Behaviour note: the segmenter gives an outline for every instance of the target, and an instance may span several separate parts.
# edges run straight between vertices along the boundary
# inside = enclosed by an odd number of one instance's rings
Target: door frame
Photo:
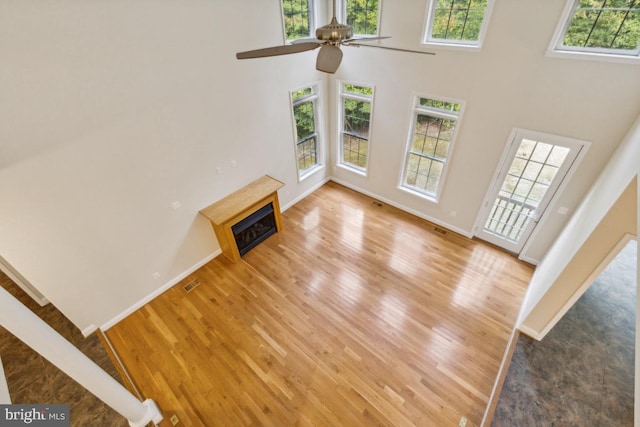
[[[542,142],[563,141],[568,145],[575,145],[579,147],[576,155],[572,163],[568,168],[566,173],[551,196],[547,205],[539,214],[537,222],[521,248],[516,254],[519,259],[537,265],[539,260],[532,259],[525,255],[539,231],[540,226],[544,223],[549,216],[551,212],[555,212],[554,208],[560,196],[563,192],[591,145],[591,142],[522,128],[512,128],[502,153],[484,197],[476,216],[472,230],[472,235],[476,238],[483,225],[481,220],[484,215],[485,207],[495,199],[495,187],[502,184],[499,181],[502,171],[510,166],[510,159],[509,154],[514,144],[521,142],[515,140],[519,133],[528,138],[533,138]]]

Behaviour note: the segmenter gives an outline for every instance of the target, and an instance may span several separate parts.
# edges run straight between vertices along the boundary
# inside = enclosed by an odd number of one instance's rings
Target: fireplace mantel
[[[267,175],[262,177],[213,204],[201,210],[201,214],[210,220],[224,256],[232,262],[236,262],[242,258],[236,244],[232,228],[236,224],[261,208],[271,203],[273,207],[277,232],[282,229],[280,211],[277,190],[285,184]]]

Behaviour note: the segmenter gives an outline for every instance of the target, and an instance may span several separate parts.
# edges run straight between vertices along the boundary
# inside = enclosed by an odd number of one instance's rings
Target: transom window
[[[451,151],[461,111],[460,103],[421,97],[417,97],[414,103],[414,113],[412,119],[412,130],[408,141],[401,187],[402,188],[426,197],[432,200],[437,200],[441,189],[447,164]]]
[[[283,20],[286,40],[289,41],[312,36],[313,27],[312,0],[282,0]]]
[[[636,0],[572,0],[562,20],[562,30],[556,36],[554,42],[555,50],[559,51],[578,52],[595,54],[614,55],[639,56],[640,52],[640,1]]]
[[[344,8],[343,12],[346,17],[346,23],[353,27],[354,34],[359,35],[367,35],[376,36],[378,33],[379,11],[379,0],[344,0],[343,4]]]
[[[432,43],[478,47],[481,43],[485,30],[488,13],[493,0],[431,0],[427,19],[425,43]]]
[[[302,178],[307,175],[320,166],[319,153],[318,114],[318,104],[317,86],[314,85],[291,92],[291,98],[294,122],[295,122],[295,140],[296,148],[298,176]]]
[[[340,130],[340,155],[339,164],[361,173],[366,173],[367,169],[369,153],[369,140],[373,95],[373,87],[345,83],[341,83],[340,88],[341,107]]]

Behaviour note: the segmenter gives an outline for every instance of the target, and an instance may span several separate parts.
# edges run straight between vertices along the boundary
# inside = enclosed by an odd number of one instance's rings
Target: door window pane
[[[536,214],[536,210],[540,204],[570,150],[568,148],[523,138],[517,151],[508,173],[505,178],[503,184],[484,227],[484,231],[503,238],[512,242],[517,243],[521,237],[524,229]],[[548,164],[549,160],[553,164]]]

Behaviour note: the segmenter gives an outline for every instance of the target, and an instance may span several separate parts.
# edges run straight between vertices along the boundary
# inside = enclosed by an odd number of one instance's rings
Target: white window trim
[[[301,182],[310,176],[325,168],[324,167],[324,156],[322,131],[322,115],[320,111],[322,107],[320,94],[322,93],[322,81],[303,85],[289,91],[289,102],[290,108],[293,138],[293,143],[294,157],[298,179],[298,182]],[[294,103],[292,100],[292,94],[297,91],[302,90],[309,87],[313,88],[314,93],[306,98],[306,101],[310,99],[314,101],[314,123],[316,131],[316,156],[317,164],[302,172],[299,170],[298,163],[297,141],[298,143],[297,129],[294,111]]]
[[[487,5],[485,13],[477,42],[469,41],[444,40],[440,39],[434,39],[430,36],[433,26],[433,22],[432,18],[435,12],[437,0],[430,0],[427,10],[421,44],[431,47],[436,47],[451,50],[478,52],[482,47],[492,13],[494,2],[494,0],[487,0]]]
[[[310,16],[310,26],[309,33],[308,39],[315,38],[315,31],[318,27],[317,20],[317,0],[310,0],[310,8],[309,12]],[[288,40],[286,32],[285,23],[284,10],[282,0],[280,0],[279,5],[280,9],[281,25],[283,41],[283,44],[292,44],[294,40],[301,40],[306,38]]]
[[[355,33],[355,28],[353,36],[362,38],[371,37],[376,37],[380,35],[381,18],[382,10],[382,6],[383,0],[378,0],[378,9],[376,29],[377,30],[375,35],[367,34],[361,34]],[[346,8],[347,4],[347,0],[340,0],[340,1],[337,13],[337,18],[339,22],[346,24],[347,17]]]
[[[640,63],[640,47],[637,49],[635,54],[621,54],[614,50],[608,50],[604,49],[600,50],[584,50],[580,48],[568,47],[562,46],[565,34],[570,24],[580,0],[567,0],[566,3],[548,47],[545,56],[549,57],[573,59],[584,60],[590,60],[620,63]]]
[[[434,203],[438,203],[442,192],[448,171],[453,155],[455,143],[460,128],[465,106],[465,102],[461,100],[434,95],[413,93],[412,98],[412,102],[410,111],[411,117],[408,131],[408,135],[403,157],[403,161],[400,173],[399,182],[397,188],[400,190]],[[404,181],[406,173],[407,160],[410,152],[415,130],[417,115],[422,112],[436,117],[448,119],[455,119],[456,123],[449,145],[447,154],[439,181],[435,196],[418,191],[409,187],[404,186]],[[453,114],[419,105],[419,100],[422,98],[459,104],[460,108],[458,114]]]
[[[337,129],[337,137],[336,139],[337,147],[336,166],[357,174],[367,177],[369,169],[371,148],[371,138],[373,127],[374,101],[375,97],[375,85],[350,81],[344,81],[338,80],[336,85],[338,93],[337,98],[339,102],[337,112],[338,117],[336,123],[338,124]],[[367,101],[370,103],[369,132],[368,137],[366,166],[364,170],[344,163],[343,156],[343,141],[342,136],[344,125],[344,106],[343,99],[345,98]],[[349,93],[343,92],[343,85],[351,85],[371,88],[372,92],[370,97]]]

